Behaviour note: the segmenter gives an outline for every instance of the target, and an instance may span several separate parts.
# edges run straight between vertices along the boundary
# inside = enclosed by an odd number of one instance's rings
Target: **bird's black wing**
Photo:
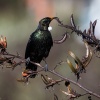
[[[52,36],[51,38],[51,33],[48,31],[38,31],[40,30],[33,32],[32,35],[31,35],[26,47],[25,58],[26,59],[29,57],[31,61],[39,63],[44,59],[42,58],[46,58],[49,54],[52,44],[53,46]],[[35,70],[38,68],[36,66],[30,63],[28,65],[26,62],[26,69],[30,69]]]

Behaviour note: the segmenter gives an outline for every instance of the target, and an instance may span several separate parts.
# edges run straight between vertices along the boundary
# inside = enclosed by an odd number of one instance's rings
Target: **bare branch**
[[[86,28],[85,31],[82,32],[81,30],[77,29],[75,24],[74,21],[73,16],[72,14],[70,21],[71,19],[71,26],[69,25],[65,25],[58,19],[60,18],[56,18],[56,19],[59,24],[59,26],[64,27],[67,29],[69,29],[73,32],[74,32],[78,35],[82,36],[82,38],[84,41],[85,39],[89,46],[90,45],[92,47],[96,47],[96,51],[100,51],[100,40],[96,38],[94,34],[95,28],[97,21],[96,19],[93,23],[91,22],[90,21],[90,26],[86,34]]]
[[[95,51],[97,54],[98,50],[100,54],[100,40],[95,37],[95,28],[97,21],[96,19],[93,23],[91,21],[90,24],[88,31],[84,30],[83,32],[77,28],[76,27],[75,22],[72,14],[70,20],[71,25],[64,25],[62,21],[60,21],[58,17],[55,17],[55,18],[59,24],[59,26],[64,27],[67,29],[71,30],[71,33],[75,32],[76,34],[81,36],[85,44],[86,48],[86,54],[82,60],[79,59],[73,52],[69,51],[69,55],[74,59],[76,66],[74,67],[68,58],[67,61],[66,61],[71,69],[74,73],[76,76],[77,74],[77,79],[79,79],[80,75],[84,70],[85,73],[85,69],[90,62],[92,58],[92,52],[88,46],[95,47]],[[80,88],[86,92],[85,94],[79,94],[70,87],[70,84],[64,84],[67,86],[68,92],[62,91],[64,93],[69,96],[71,96],[72,99],[75,98],[83,96],[87,94],[93,95],[94,96],[100,99],[100,95],[95,93],[92,91],[86,88],[77,82],[74,81],[66,77],[65,77],[59,73],[55,71],[56,68],[63,63],[65,62],[63,61],[62,61],[56,65],[53,70],[48,69],[47,71],[52,74],[59,77],[60,78],[59,80],[55,80],[47,76],[41,75],[41,77],[46,86],[46,88],[52,87],[60,82],[64,81],[67,82],[71,83]],[[15,69],[17,66],[27,62],[27,60],[22,57],[17,53],[17,55],[11,54],[6,51],[7,46],[7,42],[6,37],[1,36],[0,39],[0,65],[3,65],[5,62],[11,65],[6,67],[9,68]],[[22,72],[23,78],[21,80],[17,80],[18,82],[22,82],[27,83],[29,78],[33,75],[36,74],[37,74],[42,71],[45,71],[45,66],[43,66],[39,63],[34,62],[30,61],[29,62],[39,67],[41,69],[36,71],[29,70],[25,70]],[[60,40],[54,40],[54,43],[59,44],[63,43],[66,39],[68,36],[67,31]],[[54,93],[54,100],[58,100],[58,98]],[[14,61],[16,58],[21,60],[18,62],[16,62]],[[90,99],[92,98],[90,97],[89,97]]]
[[[84,87],[80,84],[68,78],[63,76],[59,73],[54,71],[53,69],[53,71],[48,69],[48,72],[52,73],[53,75],[57,76],[63,80],[68,81],[77,86],[88,93],[100,99],[100,95],[99,95]],[[22,60],[22,61],[26,61],[26,59],[22,58],[24,57],[14,55],[12,54],[6,53],[8,54],[3,54],[6,55],[18,58]],[[44,69],[44,68],[41,64],[30,61],[31,63],[36,65],[41,68]]]

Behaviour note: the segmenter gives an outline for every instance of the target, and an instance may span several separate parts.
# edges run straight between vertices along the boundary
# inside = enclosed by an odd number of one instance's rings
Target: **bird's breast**
[[[46,30],[48,31],[42,31],[38,30],[40,31],[35,32],[35,35],[34,33],[32,39],[35,39],[37,41],[41,41],[39,42],[45,41],[45,42],[53,39],[52,38],[50,31]]]

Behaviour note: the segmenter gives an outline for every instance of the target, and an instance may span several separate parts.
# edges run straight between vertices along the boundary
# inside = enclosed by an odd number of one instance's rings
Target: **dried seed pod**
[[[57,84],[65,80],[61,79],[57,80],[54,80],[46,75],[44,77],[43,73],[41,76],[42,80],[45,84],[46,85],[46,89],[49,89],[47,88],[52,87]]]
[[[69,51],[70,56],[81,66],[83,66],[82,62],[81,61],[73,52]]]
[[[6,37],[1,36],[0,39],[0,48],[7,48],[7,42]]]
[[[88,43],[85,41],[84,42],[86,49],[86,53],[85,57],[84,57],[82,62],[85,68],[86,68],[88,64],[89,64],[91,60],[93,55],[92,51],[89,47]]]
[[[67,92],[61,90],[61,92],[70,97],[68,98],[72,100],[74,99],[81,96],[82,95],[78,93],[74,90],[73,89],[71,86],[69,81],[65,81],[65,85],[67,86]]]
[[[78,70],[78,74],[83,72],[84,70],[85,72],[85,68],[82,62],[73,52],[69,51],[70,56],[75,60],[76,66],[77,71]],[[77,68],[78,68],[79,69],[77,69]]]
[[[97,20],[95,20],[92,25],[93,31],[93,36],[95,32],[95,28],[97,21]]]
[[[24,77],[26,78],[17,79],[18,82],[27,83],[28,83],[28,77]]]
[[[47,85],[51,82],[42,74],[41,73],[41,78],[43,82]]]
[[[56,44],[60,44],[64,42],[65,42],[65,41],[69,36],[67,32],[63,35],[62,39],[58,40],[56,40],[52,41]]]
[[[67,59],[67,62],[69,66],[73,73],[77,74],[77,70],[75,69],[73,65],[70,61],[71,60]]]
[[[71,86],[69,85],[68,84],[67,91],[67,92],[61,90],[61,92],[70,97],[68,98],[71,99],[71,100],[76,98],[82,95],[73,90]]]
[[[72,13],[70,20],[70,24],[71,22],[72,27],[76,28],[76,26],[74,20],[73,15]]]

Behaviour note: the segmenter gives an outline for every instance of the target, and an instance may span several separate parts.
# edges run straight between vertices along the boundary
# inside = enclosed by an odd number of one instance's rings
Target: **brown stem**
[[[97,94],[88,89],[84,87],[80,84],[68,78],[66,78],[60,74],[54,71],[50,70],[47,71],[65,80],[70,82],[79,87],[90,94],[100,99],[100,95]],[[44,68],[44,67],[37,63],[31,62],[31,63],[35,64],[40,67],[43,68]]]
[[[48,70],[49,72],[65,80],[67,80],[75,85],[79,87],[90,94],[100,99],[100,95],[97,94],[88,89],[84,87],[80,84],[68,78],[66,78],[58,73],[51,70]]]
[[[79,87],[88,93],[100,99],[100,95],[95,93],[88,89],[84,87],[80,84],[66,77],[66,78],[60,74],[56,72],[53,70],[53,71],[48,69],[48,73],[49,72],[65,80],[70,82],[75,85]],[[20,59],[25,61],[27,60],[22,57],[11,54],[7,53],[8,54],[3,54],[5,55],[12,56]],[[38,63],[37,63],[30,61],[32,63],[43,69],[44,69],[44,67]]]

